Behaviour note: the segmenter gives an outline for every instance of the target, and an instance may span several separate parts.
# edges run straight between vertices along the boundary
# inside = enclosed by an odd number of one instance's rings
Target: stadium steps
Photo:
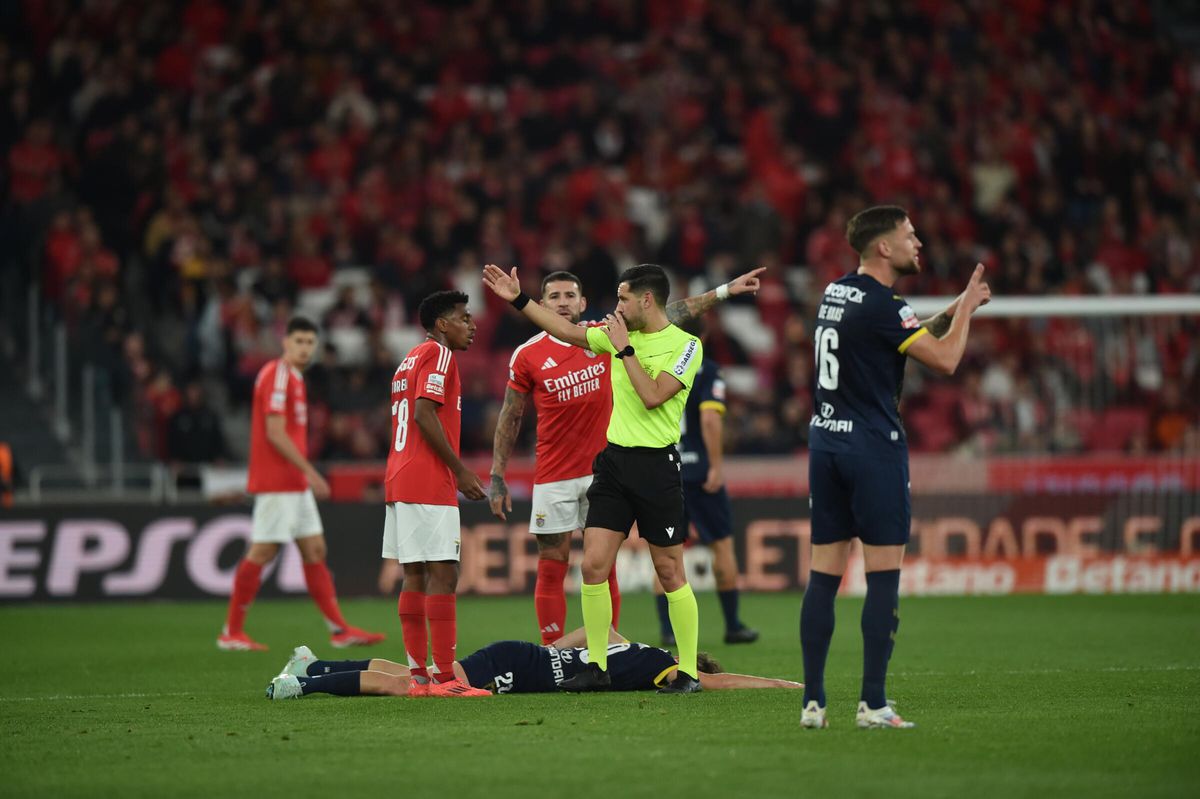
[[[31,468],[48,464],[71,465],[70,454],[54,434],[47,409],[30,398],[21,380],[22,371],[6,359],[0,358],[0,441],[5,441],[11,446],[16,464],[18,484],[27,486]]]

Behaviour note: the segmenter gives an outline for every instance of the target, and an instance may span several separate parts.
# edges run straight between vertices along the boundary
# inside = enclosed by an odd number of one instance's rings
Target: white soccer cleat
[[[271,700],[281,700],[301,697],[303,693],[299,680],[296,676],[289,674],[281,674],[273,679],[266,689],[266,697]]]
[[[803,708],[801,718],[801,727],[811,729],[823,729],[828,727],[828,722],[826,716],[826,709],[819,706],[816,700],[810,700],[807,705]]]
[[[865,702],[859,701],[856,717],[856,723],[859,728],[864,729],[886,728],[901,729],[908,729],[916,727],[915,723],[906,721],[899,716],[889,704],[879,709],[869,709]]]
[[[308,666],[317,660],[316,657],[309,647],[302,645],[294,648],[293,654],[280,672],[280,676],[287,675],[298,677],[308,676],[307,671]]]

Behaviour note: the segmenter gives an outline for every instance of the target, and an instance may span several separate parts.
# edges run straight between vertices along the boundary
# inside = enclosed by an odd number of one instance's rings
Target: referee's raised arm
[[[496,294],[507,301],[536,325],[560,340],[585,349],[589,349],[586,333],[586,329],[572,323],[567,319],[545,308],[521,290],[517,269],[513,266],[507,275],[499,266],[489,264],[484,267],[483,282]]]

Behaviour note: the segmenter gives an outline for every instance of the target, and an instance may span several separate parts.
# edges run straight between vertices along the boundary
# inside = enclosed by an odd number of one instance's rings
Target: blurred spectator
[[[250,381],[263,362],[278,355],[278,324],[298,306],[309,310],[331,331],[363,331],[368,348],[327,349],[308,379],[314,390],[314,440],[321,441],[321,413],[350,414],[329,420],[331,453],[381,452],[376,428],[388,407],[377,376],[421,333],[411,320],[425,294],[455,285],[468,291],[481,328],[474,346],[498,366],[533,330],[479,291],[480,263],[518,264],[531,294],[548,271],[568,269],[583,279],[593,317],[614,307],[616,277],[627,265],[660,259],[684,279],[710,286],[759,263],[772,265],[758,301],[762,328],[735,314],[712,331],[712,354],[754,373],[772,404],[755,403],[731,438],[741,452],[791,451],[803,443],[810,398],[812,300],[823,285],[856,266],[843,234],[848,215],[875,201],[908,206],[924,243],[924,271],[901,287],[908,296],[957,292],[972,263],[982,259],[999,294],[1197,293],[1200,286],[1200,173],[1194,132],[1200,129],[1195,56],[1148,4],[964,3],[736,3],[538,2],[269,4],[244,8],[224,0],[155,5],[136,0],[119,4],[53,4],[13,16],[0,60],[0,147],[4,147],[3,228],[29,238],[27,274],[38,276],[53,318],[67,319],[77,351],[123,376],[114,385],[163,388],[163,369],[225,383],[233,412],[244,412]],[[1186,445],[1187,398],[1200,383],[1196,321],[1186,319],[1162,339],[1099,352],[1095,331],[1078,322],[1021,322],[1022,336],[997,333],[996,358],[949,381],[925,379],[908,404],[953,411],[960,424],[937,448],[1085,447],[1087,398],[1145,404],[1160,413],[1145,442],[1152,448]],[[487,424],[497,393],[490,377],[463,398],[473,427],[463,449],[488,447]],[[369,298],[329,286],[359,283],[370,279]],[[142,414],[144,440],[155,440],[151,415]]]
[[[167,460],[176,466],[181,465],[219,463],[230,457],[220,417],[208,404],[203,384],[196,379],[186,385],[183,394],[182,406],[170,417],[167,428],[167,441],[166,446]]]

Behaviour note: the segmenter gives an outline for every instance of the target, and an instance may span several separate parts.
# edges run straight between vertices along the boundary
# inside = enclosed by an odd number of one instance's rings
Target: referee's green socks
[[[589,661],[599,666],[602,670],[607,671],[607,654],[609,631],[612,620],[612,605],[608,581],[597,584],[583,583],[581,591],[581,605],[589,653]]]
[[[694,678],[698,678],[697,661],[698,635],[698,606],[690,584],[685,583],[682,587],[666,594],[669,616],[679,653],[679,670]]]

